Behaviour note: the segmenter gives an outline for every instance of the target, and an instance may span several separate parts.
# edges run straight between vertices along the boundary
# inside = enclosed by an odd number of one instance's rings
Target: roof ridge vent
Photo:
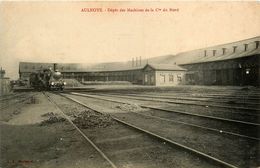
[[[213,50],[213,56],[217,55],[216,54],[216,51],[218,50]]]
[[[207,55],[207,50],[204,50],[204,57],[208,56]]]
[[[244,44],[244,51],[247,51],[248,47],[248,44]]]
[[[259,41],[255,41],[256,47],[255,49],[258,49],[259,47]]]
[[[233,53],[235,53],[237,48],[237,46],[233,46]]]
[[[226,48],[222,48],[222,53],[224,56],[226,52]]]

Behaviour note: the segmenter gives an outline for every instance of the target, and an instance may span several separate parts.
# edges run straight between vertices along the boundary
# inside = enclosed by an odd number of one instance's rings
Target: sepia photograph
[[[121,0],[89,1],[8,1],[2,0],[0,4],[0,168],[260,168],[260,162],[260,8],[260,1],[141,1],[135,0],[125,1]]]

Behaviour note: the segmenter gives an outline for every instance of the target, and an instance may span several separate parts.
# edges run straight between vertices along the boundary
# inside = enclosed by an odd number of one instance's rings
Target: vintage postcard
[[[259,158],[260,96],[260,5],[259,1],[183,1],[7,1],[0,1],[0,8],[0,168],[159,168],[209,168],[214,167],[245,168],[256,168],[260,166]]]

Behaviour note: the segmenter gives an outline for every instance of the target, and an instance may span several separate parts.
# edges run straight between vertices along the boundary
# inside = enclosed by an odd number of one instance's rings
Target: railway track
[[[147,101],[161,102],[168,103],[178,104],[189,105],[196,106],[209,107],[220,108],[229,109],[242,110],[253,111],[260,112],[260,109],[258,108],[251,107],[247,107],[229,106],[225,105],[209,104],[205,104],[196,102],[186,101],[188,102],[178,101],[174,101],[162,99],[147,98],[141,97],[120,95],[110,94],[98,94],[101,95],[107,95],[116,97],[132,99],[136,100]]]
[[[167,106],[167,109],[176,109],[173,111],[186,112],[197,114],[208,115],[215,117],[222,118],[229,118],[232,120],[242,120],[248,122],[254,123],[255,121],[257,124],[258,120],[259,122],[258,117],[260,117],[260,113],[257,113],[254,111],[227,109],[221,109],[212,107],[210,104],[206,106],[195,106],[195,107],[191,105],[187,106],[184,105],[186,104],[177,104],[177,105],[169,103],[167,101],[158,101],[153,98],[154,97],[149,97],[149,99],[144,100],[144,103],[142,104],[146,104],[150,102],[155,102],[155,104],[160,104],[164,103],[165,106]],[[90,93],[90,95],[113,96],[115,95],[113,94],[96,94]],[[130,99],[138,101],[143,101],[143,99],[135,99],[134,95],[132,95]],[[129,97],[123,97],[125,96],[120,97],[120,96],[117,98],[122,98],[126,99]],[[188,109],[188,110],[183,111],[183,108]],[[139,104],[141,103],[139,102],[138,102]]]
[[[215,100],[209,100],[193,98],[184,98],[180,97],[164,96],[159,96],[152,94],[151,95],[147,94],[143,95],[137,94],[125,94],[123,95],[141,97],[146,97],[151,99],[152,102],[155,99],[153,98],[168,99],[187,100],[198,101],[207,102],[215,102]],[[248,113],[240,112],[233,110],[234,111],[228,110],[230,111],[217,110],[217,112],[227,113],[228,111],[228,113],[239,114],[247,115],[251,116],[258,117],[260,116],[260,112],[259,114],[257,113]],[[253,103],[243,102],[243,103],[241,102],[243,104],[248,104],[256,106],[260,106],[260,103]],[[218,101],[218,103],[222,103],[221,102],[229,104],[228,101]],[[110,94],[113,95],[122,95],[120,94]],[[239,103],[240,102],[237,102],[233,104],[235,105],[233,106],[235,106],[236,103]],[[96,95],[92,93],[91,93],[87,93],[89,94]],[[109,95],[107,94],[102,94],[105,95]],[[211,111],[213,110],[212,108]],[[210,105],[209,106],[210,108]]]
[[[115,113],[110,110],[106,111],[102,111],[110,114],[114,117],[116,117],[131,124],[154,133],[158,134],[163,137],[166,137],[171,140],[178,143],[191,148],[202,152],[221,160],[226,160],[226,158],[229,158],[228,162],[230,163],[239,167],[245,167],[239,164],[242,158],[244,159],[248,156],[243,156],[248,154],[242,151],[249,149],[244,148],[241,150],[243,146],[250,146],[250,148],[258,144],[259,140],[247,138],[248,137],[240,137],[219,132],[217,133],[216,131],[203,129],[196,127],[191,127],[191,126],[159,119],[155,117],[146,116],[135,113]],[[100,109],[95,107],[96,102],[95,99],[79,96],[74,95],[65,95],[77,101],[83,102],[92,108],[100,110]],[[226,144],[218,141],[207,140],[209,137],[215,139],[223,138]],[[98,100],[101,108],[105,108],[107,103]],[[214,152],[218,145],[225,149],[216,153]],[[229,154],[228,150],[232,151],[237,150],[235,153]],[[199,139],[199,144],[196,143],[198,137]],[[207,148],[208,145],[211,145],[211,147]],[[203,142],[204,137],[206,141]],[[154,125],[155,123],[156,127]]]
[[[179,100],[195,101],[204,102],[208,102],[221,103],[228,104],[232,103],[232,105],[249,105],[256,106],[260,105],[260,103],[256,102],[255,103],[249,102],[241,101],[241,96],[239,100],[240,101],[224,100],[217,100],[216,102],[216,100],[201,98],[184,97],[168,96],[149,95],[145,94],[140,94],[142,95],[138,94],[114,94],[112,95],[117,95],[122,96],[120,95],[133,96],[137,97],[152,98],[166,99],[170,100],[168,99]]]
[[[98,148],[95,143],[94,143],[79,129],[80,128],[76,126],[69,117],[69,116],[66,115],[61,109],[58,104],[53,101],[47,94],[43,92],[43,93],[51,103],[55,105],[59,110],[64,118],[80,133],[84,138],[85,139],[94,147],[92,148],[95,148],[100,155],[110,164],[112,168],[117,168],[113,162]]]
[[[6,103],[3,103],[6,105],[1,105],[0,108],[0,110],[8,109],[7,108],[12,106],[15,105],[22,103],[28,100],[29,100],[35,96],[35,94],[28,96],[25,97],[27,98],[22,98],[21,100],[15,101],[10,104],[10,102]],[[17,98],[16,96],[15,99],[20,98],[26,95],[19,95]],[[12,98],[10,98],[10,99],[15,98],[13,96]],[[8,99],[6,99],[6,101],[10,100]],[[0,103],[2,104],[2,102]]]
[[[3,97],[0,97],[0,102],[2,102],[7,101],[12,99],[17,98],[23,97],[27,95],[26,93],[21,93],[17,94],[18,93],[15,94],[7,95]]]
[[[217,99],[218,101],[218,99],[230,101],[228,100],[242,100],[255,101],[259,101],[260,99],[259,97],[251,97],[247,95],[241,96],[243,95],[237,96],[221,95],[204,95],[191,93],[189,94],[176,94],[172,93],[174,94],[167,94],[163,96],[176,96],[185,97],[200,98]],[[154,95],[156,94],[149,93],[149,95],[153,96]],[[158,95],[157,93],[156,95]]]
[[[174,146],[197,155],[207,160],[216,164],[221,167],[231,167],[235,168],[236,166],[233,165],[218,159],[214,157],[199,151],[189,147],[181,144],[163,136],[159,135],[156,133],[142,128],[134,124],[128,122],[119,118],[119,117],[112,115],[111,115],[114,120],[125,126],[130,127],[130,128],[147,135],[150,137],[154,138],[164,143],[165,145],[165,142],[170,145]],[[98,113],[103,113],[93,108],[85,104],[80,101],[73,98],[71,98],[63,94],[62,95],[62,96],[85,107],[94,111]]]
[[[229,119],[218,117],[203,115],[199,114],[195,114],[184,111],[180,111],[167,109],[159,108],[141,104],[140,106],[144,108],[147,108],[157,110],[172,112],[187,115],[201,117],[211,119],[223,121],[230,122],[232,122],[244,124],[258,126],[260,126],[260,124],[259,123],[255,123],[242,121]],[[115,96],[107,95],[92,95],[79,93],[73,92],[69,94],[74,94],[76,95],[90,97],[103,100],[119,103],[124,103],[129,104],[125,101],[115,100],[104,98],[100,98],[103,97],[108,97],[112,98]],[[131,99],[133,98],[128,98]],[[137,98],[136,100],[138,100]],[[97,97],[98,96],[100,97]]]
[[[11,94],[12,95],[0,96],[0,103],[2,101],[9,100],[19,95],[15,95]]]
[[[211,106],[209,105],[207,106],[201,106],[202,107],[204,111],[208,111],[208,113],[210,113],[214,112],[214,115],[215,113],[217,117],[219,113],[220,114],[225,115],[223,116],[230,114],[234,114],[233,117],[238,118],[234,120],[239,120],[239,118],[243,117],[243,119],[247,119],[250,123],[250,120],[254,121],[258,121],[257,118],[260,117],[260,113],[256,113],[255,111],[237,110],[230,110],[224,109],[220,110],[218,109],[210,108]],[[171,99],[172,97],[170,96],[160,96],[152,94],[147,94],[146,93],[145,98],[146,96],[152,99],[155,98]],[[197,107],[192,106],[194,107],[190,108],[189,107],[189,111],[194,111],[196,114],[196,111],[201,111],[200,106]],[[255,106],[253,107],[260,107],[260,104],[258,103],[252,103],[250,104]],[[192,100],[199,101],[204,101],[205,99],[204,100],[193,98],[192,99]],[[131,96],[137,96],[144,97],[141,95],[135,94],[131,94]],[[180,100],[184,99],[182,97],[173,97],[175,98]],[[249,104],[251,103],[245,102],[241,104]],[[173,108],[178,109],[179,109],[178,106]],[[210,102],[215,100],[209,100]],[[92,92],[88,93],[91,94],[91,93]],[[231,103],[233,101],[232,99]],[[105,95],[104,93],[103,95]],[[184,103],[183,105],[185,105]],[[235,104],[234,105],[235,107]]]
[[[167,109],[153,107],[145,105],[139,105],[140,107],[149,109],[172,113],[175,113],[187,116],[189,117],[189,116],[206,119],[207,120],[218,120],[216,121],[231,123],[231,125],[227,125],[227,126],[230,130],[231,131],[224,130],[228,128],[222,128],[220,129],[212,127],[206,126],[209,124],[210,126],[210,123],[204,125],[200,124],[201,120],[194,124],[189,122],[183,122],[183,120],[179,120],[179,122],[177,116],[173,117],[176,119],[170,121],[174,122],[178,122],[183,124],[205,129],[217,132],[222,134],[228,134],[236,136],[255,140],[259,140],[258,133],[257,133],[259,129],[260,124],[259,123],[255,123],[247,122],[236,120],[232,120],[224,118],[201,115],[185,112]],[[111,99],[106,98],[108,97],[103,98],[99,96],[90,95],[78,93],[72,93],[70,94],[81,96],[93,98],[105,101],[108,101],[116,103],[127,104],[131,105],[132,104],[126,101]],[[244,128],[245,130],[243,135],[239,131],[239,130],[235,132],[229,127],[234,127],[235,129],[233,130],[237,130],[237,126],[239,128]],[[171,117],[168,116],[164,117],[157,117],[162,119],[165,118],[173,118]],[[217,125],[221,126],[221,122]],[[192,119],[188,121],[193,121],[193,119]],[[247,129],[246,130],[244,127],[249,128]],[[249,130],[255,130],[251,132]],[[163,120],[168,120],[166,119],[165,119]]]
[[[124,93],[129,94],[127,93],[136,94],[146,94],[150,96],[158,96],[156,95],[169,96],[185,97],[194,98],[208,98],[215,99],[238,100],[245,99],[251,101],[259,101],[260,99],[260,95],[244,94],[240,94],[236,93],[235,95],[231,95],[235,93],[216,94],[208,93],[192,92],[166,92],[168,93],[162,92],[155,92],[157,93],[149,92],[140,92],[130,91],[126,92],[122,91],[121,92],[115,91],[115,93],[119,93],[120,94]]]

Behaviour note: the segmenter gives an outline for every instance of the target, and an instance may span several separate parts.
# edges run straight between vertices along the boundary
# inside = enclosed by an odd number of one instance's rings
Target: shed
[[[182,84],[184,83],[184,77],[186,70],[186,69],[180,67],[180,66],[172,64],[147,64],[143,69],[143,84],[146,85],[165,86],[172,86]]]

